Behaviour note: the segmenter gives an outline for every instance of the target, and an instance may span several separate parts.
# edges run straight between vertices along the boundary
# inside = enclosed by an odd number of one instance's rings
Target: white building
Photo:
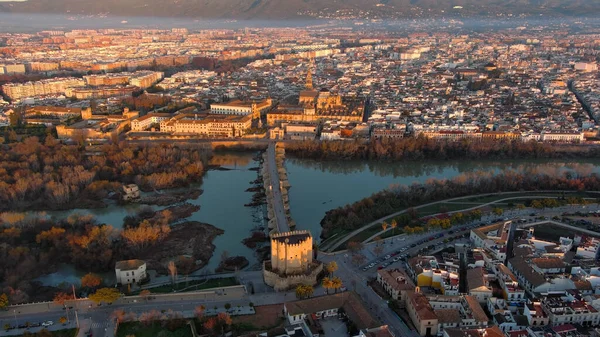
[[[148,113],[150,114],[134,119],[131,123],[131,127],[132,131],[143,131],[148,129],[151,125],[156,124],[160,124],[161,121],[165,120],[169,120],[173,115],[166,113]]]
[[[244,102],[238,100],[226,103],[217,103],[211,104],[211,114],[220,114],[243,115],[241,116],[251,115],[255,118],[257,118],[262,114],[263,114],[271,107],[272,103],[271,99],[267,99],[259,102]]]
[[[585,258],[595,259],[598,255],[598,254],[600,247],[600,240],[596,238],[590,238],[584,243],[583,243],[578,247],[577,248],[576,255]]]
[[[584,142],[584,136],[583,132],[574,131],[570,132],[566,131],[562,132],[547,131],[543,131],[540,136],[540,140],[544,142],[565,142],[569,143],[574,142]]]
[[[116,282],[123,285],[128,284],[133,284],[141,281],[147,278],[146,269],[146,263],[142,260],[135,259],[133,260],[125,260],[117,262],[115,268],[116,278]]]

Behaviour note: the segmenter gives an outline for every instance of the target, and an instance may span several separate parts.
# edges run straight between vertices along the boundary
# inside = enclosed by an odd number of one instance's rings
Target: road
[[[384,221],[402,214],[408,211],[409,208],[387,215],[349,233],[342,237],[322,247],[322,250],[333,251],[348,240],[363,231],[368,229],[373,226]],[[433,202],[413,207],[413,209],[418,209],[442,203],[446,203],[471,198],[478,197],[493,196],[511,194],[555,193],[576,193],[579,191],[567,191],[557,190],[558,191],[547,190],[543,191],[519,191],[509,192],[489,193],[452,198]],[[496,201],[470,208],[468,209],[475,209],[499,202],[502,200],[498,200]],[[540,198],[548,198],[548,196],[541,195]],[[534,198],[536,197],[527,196],[527,198]],[[379,233],[374,236],[382,235]],[[521,197],[515,197],[516,200]],[[505,200],[509,200],[509,198],[504,199]]]
[[[272,186],[272,196],[273,209],[275,216],[278,231],[281,233],[290,231],[290,229],[285,212],[284,204],[282,199],[280,182],[276,162],[276,149],[275,151],[276,143],[274,142],[270,142],[267,151],[267,164],[269,172],[271,186]]]

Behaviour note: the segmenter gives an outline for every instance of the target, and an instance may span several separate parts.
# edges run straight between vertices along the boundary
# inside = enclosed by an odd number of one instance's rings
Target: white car
[[[41,324],[44,327],[48,327],[53,325],[55,323],[52,321],[46,321]]]

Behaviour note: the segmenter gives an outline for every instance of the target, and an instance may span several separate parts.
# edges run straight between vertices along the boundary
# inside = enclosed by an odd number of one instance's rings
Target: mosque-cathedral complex
[[[298,104],[294,105],[290,105],[280,104],[274,111],[267,113],[267,121],[268,125],[274,125],[281,122],[316,122],[322,120],[331,119],[354,122],[362,122],[365,108],[365,102],[364,98],[348,96],[346,97],[331,92],[326,88],[317,90],[313,87],[312,74],[309,68],[307,75],[305,89],[299,92]]]

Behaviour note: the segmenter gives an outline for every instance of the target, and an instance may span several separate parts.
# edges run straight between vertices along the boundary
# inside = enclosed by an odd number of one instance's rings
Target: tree
[[[94,289],[101,285],[102,281],[102,279],[99,275],[92,273],[88,273],[81,278],[81,286],[87,288]]]
[[[215,334],[224,335],[226,328],[232,324],[232,320],[229,314],[225,313],[219,313],[216,317],[212,317],[205,322],[204,322],[203,326],[206,330],[211,331]]]
[[[205,310],[206,309],[205,306],[201,305],[196,307],[195,308],[195,315],[198,320],[202,320],[204,316]]]
[[[7,309],[9,305],[9,303],[8,296],[4,293],[3,292],[0,296],[0,310],[7,310]]]
[[[109,304],[114,302],[121,297],[121,295],[117,288],[102,288],[97,290],[94,294],[88,296],[90,300],[91,300],[97,304],[104,302]]]
[[[141,290],[139,296],[141,297],[147,302],[151,294],[151,291],[147,289],[143,289],[145,290]]]
[[[314,292],[314,288],[310,285],[298,285],[296,288],[295,293],[296,291],[296,297],[300,299],[308,298],[312,296]]]
[[[57,292],[59,293],[56,293],[53,299],[53,302],[62,306],[66,306],[66,302],[74,299],[74,298],[73,294],[61,292]]]
[[[168,267],[169,273],[171,277],[172,284],[174,285],[177,277],[177,268],[174,261],[169,261]]]
[[[362,254],[353,254],[351,260],[353,264],[358,266],[359,265],[363,264],[366,260],[366,257]]]
[[[145,312],[139,315],[138,320],[142,323],[146,325],[150,325],[154,323],[155,321],[160,320],[161,316],[161,312],[157,310],[152,310],[148,312]]]
[[[205,321],[203,325],[204,329],[205,329],[209,331],[213,331],[215,329],[216,325],[216,318],[214,317],[212,317]]]
[[[117,321],[118,323],[122,323],[125,319],[126,315],[125,311],[121,309],[118,309],[112,312],[111,317]]]
[[[332,282],[330,278],[328,277],[324,277],[322,281],[322,285],[324,289],[325,288],[328,295],[329,288],[330,289],[332,289]]]
[[[360,251],[364,248],[364,244],[363,246],[362,242],[354,241],[349,241],[346,246],[347,246],[347,249],[352,253],[356,253]]]
[[[544,208],[543,203],[539,200],[536,199],[531,202],[531,207],[538,209],[540,209]]]
[[[139,251],[144,249],[162,240],[167,237],[171,230],[170,225],[162,223],[152,224],[147,220],[143,220],[138,227],[124,229],[121,234],[124,239],[135,249]]]
[[[229,303],[225,303],[224,308],[227,310],[225,311],[229,311],[231,308],[231,304]]]
[[[493,209],[493,212],[494,214],[499,216],[503,214],[503,209],[498,207],[497,207]]]
[[[59,319],[59,323],[64,325],[67,321],[67,318],[63,316],[62,315]]]
[[[391,221],[390,225],[392,229],[393,233],[394,236],[395,234],[395,230],[398,225],[398,224],[395,218]]]
[[[389,226],[387,222],[384,221],[381,225],[384,232],[385,231],[386,231]]]
[[[339,288],[340,289],[341,288],[343,284],[342,280],[338,277],[333,277],[335,278],[331,279],[331,287],[335,290],[336,294]]]
[[[524,204],[517,204],[516,207],[518,210],[522,210],[526,208]]]
[[[325,267],[330,276],[332,276],[334,272],[338,270],[338,266],[336,262],[335,261],[331,261]]]

